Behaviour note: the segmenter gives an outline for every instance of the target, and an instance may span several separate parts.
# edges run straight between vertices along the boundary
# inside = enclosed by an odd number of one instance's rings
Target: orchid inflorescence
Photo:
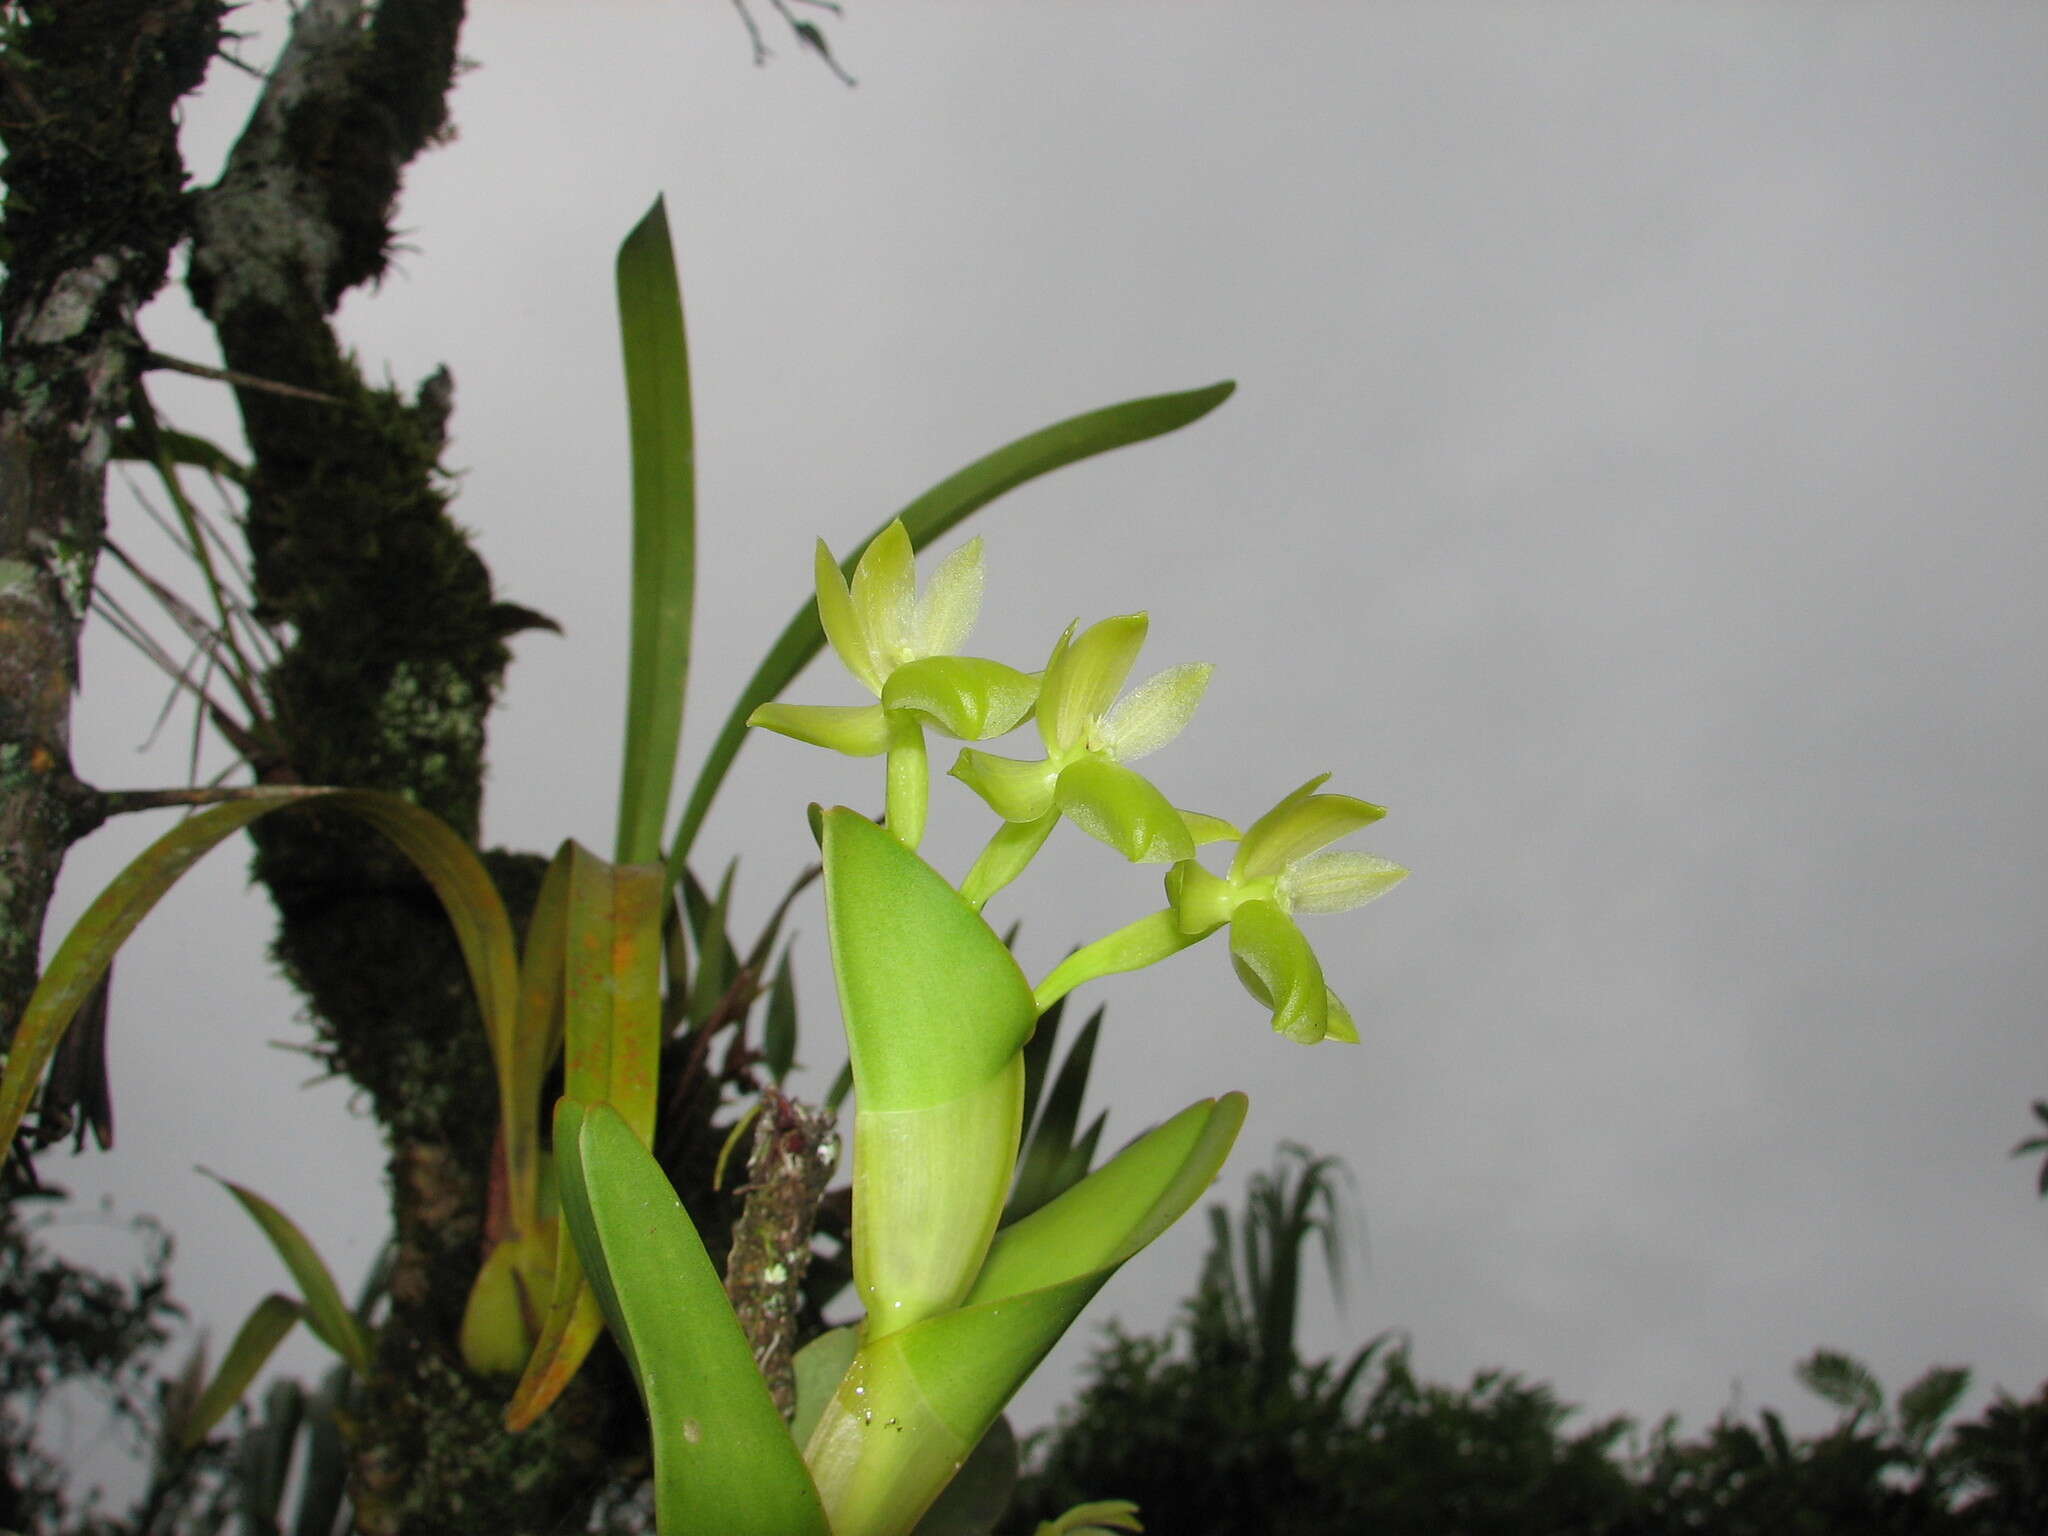
[[[1167,908],[1075,952],[1041,982],[1034,995],[1041,1011],[1082,981],[1151,964],[1228,926],[1233,966],[1247,991],[1272,1014],[1274,1031],[1299,1043],[1358,1040],[1353,1016],[1331,989],[1294,916],[1345,911],[1381,895],[1406,876],[1403,868],[1378,856],[1326,846],[1382,817],[1383,808],[1349,796],[1319,792],[1327,773],[1300,786],[1242,832],[1228,820],[1176,806],[1130,763],[1170,743],[1188,726],[1214,671],[1207,662],[1172,665],[1124,692],[1149,626],[1143,612],[1067,627],[1037,674],[959,652],[977,619],[984,578],[979,536],[942,561],[919,595],[911,539],[898,520],[871,541],[848,582],[822,539],[815,556],[818,614],[833,651],[878,702],[867,705],[763,704],[747,723],[852,756],[887,755],[885,826],[913,853],[922,843],[929,790],[926,730],[973,743],[999,738],[1035,718],[1044,755],[1026,760],[964,747],[950,771],[1003,820],[958,889],[975,910],[1023,873],[1061,818],[1135,862],[1167,862]],[[1219,841],[1238,844],[1228,871],[1219,877],[1199,862],[1198,847]]]
[[[1109,405],[1015,440],[934,487],[876,534],[848,573],[818,544],[815,625],[800,611],[748,684],[707,758],[665,855],[662,844],[688,670],[696,532],[687,353],[666,220],[658,202],[620,249],[619,290],[634,468],[634,599],[616,859],[567,841],[546,868],[520,937],[488,868],[462,836],[401,796],[333,787],[251,787],[165,833],[98,897],[48,964],[0,1069],[0,1148],[11,1142],[58,1042],[135,924],[199,857],[253,821],[303,805],[354,816],[397,846],[433,889],[455,930],[495,1065],[499,1099],[478,1270],[455,1342],[470,1371],[509,1383],[505,1424],[522,1430],[550,1412],[604,1332],[615,1339],[648,1413],[656,1526],[663,1536],[911,1536],[943,1497],[1015,1476],[1015,1442],[994,1432],[1005,1404],[1112,1274],[1189,1210],[1221,1170],[1248,1111],[1242,1092],[1199,1099],[1092,1167],[1096,1129],[1070,1136],[1087,1057],[1077,1046],[1050,1097],[1059,1099],[1078,1056],[1066,1131],[1049,1140],[1042,1115],[1020,1172],[1020,1145],[1066,993],[1087,981],[1154,964],[1226,928],[1234,970],[1284,1038],[1306,1044],[1359,1037],[1295,919],[1371,901],[1405,876],[1395,863],[1329,846],[1381,817],[1382,808],[1307,781],[1246,827],[1180,807],[1133,765],[1182,734],[1210,683],[1208,664],[1172,666],[1125,690],[1149,627],[1141,612],[1066,627],[1037,673],[962,653],[978,614],[983,578],[979,538],[942,560],[920,595],[914,551],[1010,487],[1068,463],[1189,425],[1230,396],[1230,383]],[[796,1349],[760,1349],[653,1147],[665,1102],[658,1089],[673,992],[693,1018],[723,1013],[726,882],[709,899],[689,871],[691,845],[748,724],[849,755],[885,758],[885,817],[813,807],[831,953],[853,1084],[851,1270],[865,1315]],[[1024,872],[1062,819],[1135,862],[1166,864],[1163,907],[1075,950],[1034,986],[982,912]],[[372,1342],[301,1231],[254,1192],[230,1185],[299,1282],[302,1297],[268,1296],[244,1326],[180,1431],[192,1447],[232,1408],[285,1332],[301,1318],[360,1375],[377,1369]],[[1000,820],[958,885],[923,859],[931,732],[965,743],[951,770]],[[853,704],[785,705],[777,696],[827,641],[869,698]],[[1126,1502],[1082,1505],[1045,1530],[1138,1529]],[[760,1060],[779,1084],[795,1050],[793,1016],[776,1048],[773,996]],[[830,1104],[807,1172],[821,1187],[838,1154]],[[1040,750],[1011,757],[981,749],[1035,719]],[[932,1527],[985,1535],[1000,1512],[953,1510]],[[1236,844],[1222,874],[1201,863],[1202,845]],[[778,1259],[759,1270],[771,1288],[801,1279]],[[774,995],[795,1012],[786,946]],[[686,986],[685,926],[699,960]],[[809,1209],[789,1240],[806,1252]]]

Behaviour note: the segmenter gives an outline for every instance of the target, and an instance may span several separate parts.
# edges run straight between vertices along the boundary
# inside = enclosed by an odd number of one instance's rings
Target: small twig
[[[164,369],[229,384],[238,388],[243,388],[327,404],[339,405],[343,403],[338,397],[302,387],[263,378],[235,370],[218,368],[175,358],[147,349],[143,354],[143,366],[148,369]]]

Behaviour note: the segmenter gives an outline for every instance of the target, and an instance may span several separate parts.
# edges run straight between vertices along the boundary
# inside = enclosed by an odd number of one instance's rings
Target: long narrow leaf
[[[1197,1103],[1137,1141],[1069,1193],[1000,1233],[964,1305],[863,1344],[807,1443],[806,1454],[837,1536],[891,1536],[908,1528],[931,1503],[1014,1392],[1117,1268],[1194,1204],[1227,1156],[1247,1106],[1241,1094]]]
[[[180,1448],[188,1451],[203,1443],[216,1425],[245,1394],[251,1382],[294,1325],[304,1316],[304,1307],[296,1300],[280,1293],[271,1293],[259,1301],[235,1336],[216,1373],[195,1402],[178,1435]]]
[[[0,1084],[0,1148],[10,1145],[59,1040],[126,938],[175,882],[211,849],[255,820],[289,806],[319,805],[343,810],[369,823],[401,848],[435,890],[454,928],[487,1029],[506,1032],[516,990],[516,959],[504,904],[477,856],[455,832],[425,810],[384,792],[324,789],[262,791],[201,812],[179,823],[131,862],[93,902],[58,948],[21,1017]]]
[[[798,1030],[795,992],[789,948],[785,947],[770,990],[763,1030],[763,1064],[773,1082],[780,1086],[793,1065]]]
[[[521,957],[518,1001],[509,1040],[493,1040],[497,1052],[510,1231],[504,1235],[519,1236],[537,1224],[539,1209],[539,1141],[542,1085],[561,1045],[564,1022],[562,1000],[567,947],[569,879],[578,845],[566,841],[548,865],[529,918],[525,950]]]
[[[567,942],[565,962],[565,1092],[583,1103],[606,1103],[621,1115],[643,1145],[652,1139],[660,1033],[661,928],[666,886],[660,864],[613,866],[573,846],[566,881]],[[552,1287],[541,1332],[506,1414],[508,1428],[522,1430],[547,1409],[572,1379],[602,1331],[603,1319],[567,1228],[557,1231]]]
[[[1023,1217],[1046,1203],[1064,1188],[1059,1179],[1069,1162],[1103,1012],[1099,1007],[1077,1036],[1058,1073],[1020,1161],[1017,1182],[1005,1215],[1010,1221]]]
[[[248,1188],[224,1179],[217,1179],[254,1219],[300,1287],[307,1326],[359,1374],[367,1375],[371,1365],[371,1349],[367,1331],[346,1303],[326,1264],[300,1229],[274,1205]]]
[[[870,1336],[898,1329],[957,1303],[979,1267],[1012,1183],[1019,1132],[1023,1074],[1020,1051],[1037,1015],[1028,982],[999,938],[944,878],[887,832],[853,811],[838,807],[823,815],[826,900],[829,940],[860,1106],[854,1133],[854,1262]]]
[[[616,280],[630,429],[633,501],[632,616],[625,742],[616,857],[625,865],[659,860],[681,729],[690,653],[695,557],[694,447],[690,381],[682,304],[663,203],[659,198],[618,251]]]
[[[816,1492],[761,1376],[715,1269],[672,1186],[631,1128],[610,1107],[563,1100],[557,1111],[555,1138],[564,1215],[605,1315],[631,1367],[651,1422],[657,1519],[664,1536],[830,1536]]]
[[[1236,386],[1228,381],[1192,391],[1141,398],[1072,417],[1017,440],[977,460],[923,494],[898,513],[915,548],[920,550],[1001,494],[1046,473],[1097,454],[1155,437],[1196,421],[1227,399]],[[695,783],[667,858],[672,878],[680,874],[704,818],[744,738],[747,718],[757,706],[777,698],[822,646],[824,637],[814,606],[806,603],[791,619],[741,693],[711,749]],[[854,544],[842,568],[848,577],[871,537]]]
[[[1065,1002],[1063,998],[1054,1003],[1041,1014],[1033,1033],[1022,1050],[1025,1072],[1022,1124],[1028,1128],[1032,1125],[1042,1091],[1050,1069],[1054,1048],[1064,1012]]]

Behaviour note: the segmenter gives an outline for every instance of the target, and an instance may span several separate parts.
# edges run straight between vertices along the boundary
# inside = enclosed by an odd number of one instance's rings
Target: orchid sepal
[[[801,705],[772,702],[756,707],[746,724],[850,756],[873,756],[882,754],[888,747],[888,726],[882,706],[878,704],[847,706],[825,705]]]
[[[1115,849],[1131,862],[1175,861],[1194,857],[1195,845],[1184,817],[1149,780],[1118,763],[1090,757],[1064,768],[1056,778],[1054,800],[1061,814],[1084,832]]]

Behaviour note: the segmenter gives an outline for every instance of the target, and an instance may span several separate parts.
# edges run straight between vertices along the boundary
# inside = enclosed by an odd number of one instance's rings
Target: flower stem
[[[993,835],[962,884],[960,893],[977,912],[988,899],[1020,875],[1043,845],[1058,819],[1057,810],[1050,810],[1044,815],[1030,822],[1004,822]]]
[[[920,845],[925,827],[929,790],[929,764],[923,725],[910,711],[886,711],[888,738],[886,765],[886,826],[899,842],[914,852]]]
[[[1216,929],[1194,934],[1185,933],[1178,923],[1174,909],[1166,907],[1075,951],[1051,971],[1034,991],[1034,1001],[1041,1014],[1080,983],[1106,975],[1144,968],[1196,943]]]

